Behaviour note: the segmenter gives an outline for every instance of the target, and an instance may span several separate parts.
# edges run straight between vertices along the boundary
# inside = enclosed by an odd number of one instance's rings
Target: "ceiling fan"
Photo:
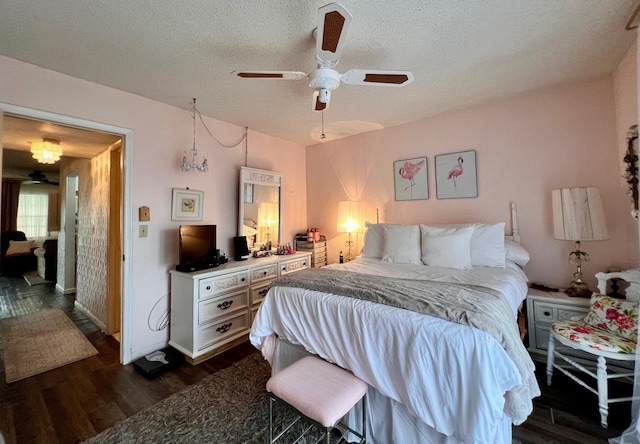
[[[314,90],[313,97],[313,111],[323,111],[328,108],[332,91],[339,87],[340,82],[351,85],[366,85],[400,87],[405,86],[413,81],[413,74],[409,71],[355,69],[349,70],[341,74],[333,69],[337,64],[342,53],[347,32],[352,19],[351,15],[340,3],[331,3],[319,8],[317,28],[313,31],[316,37],[316,54],[317,68],[309,73],[294,71],[233,71],[232,73],[242,78],[257,79],[273,79],[296,80],[308,79],[310,87]]]
[[[38,170],[34,170],[33,172],[28,174],[30,180],[29,182],[34,184],[45,183],[53,185],[59,185],[59,183],[54,181],[50,181],[42,171]]]

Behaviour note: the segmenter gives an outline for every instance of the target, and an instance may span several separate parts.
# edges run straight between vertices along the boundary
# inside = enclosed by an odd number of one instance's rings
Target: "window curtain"
[[[621,436],[609,439],[610,444],[640,444],[640,383],[640,347],[636,346],[634,377],[633,399],[631,409],[631,422],[629,427],[625,430]]]
[[[19,202],[18,209],[17,224],[18,230],[23,231],[28,239],[46,238],[48,234],[47,228],[48,210],[48,194],[29,194],[23,193]]]
[[[2,213],[0,223],[0,229],[3,231],[17,231],[17,217],[21,180],[12,180],[6,179],[2,181],[2,207],[0,210]]]

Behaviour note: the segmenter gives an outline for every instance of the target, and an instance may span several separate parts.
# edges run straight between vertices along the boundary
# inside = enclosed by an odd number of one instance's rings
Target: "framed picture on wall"
[[[467,151],[435,156],[436,184],[436,197],[439,199],[462,198],[474,198],[478,196],[477,186],[476,163],[476,150]]]
[[[184,189],[176,188],[172,188],[172,220],[179,221],[201,221],[203,217],[203,191],[193,190],[188,188]]]
[[[395,201],[416,200],[421,200],[428,199],[428,187],[427,158],[425,157],[416,158],[396,161],[393,164],[394,174]]]

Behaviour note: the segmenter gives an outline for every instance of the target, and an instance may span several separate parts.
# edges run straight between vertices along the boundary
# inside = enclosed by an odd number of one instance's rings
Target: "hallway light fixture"
[[[44,138],[41,142],[32,142],[31,145],[30,150],[34,159],[43,164],[53,164],[61,159],[61,147],[60,140]]]
[[[191,163],[189,163],[187,159],[187,155],[186,150],[183,157],[181,166],[183,171],[198,170],[202,172],[208,172],[208,161],[206,157],[204,159],[201,164],[196,161],[197,156],[196,141],[196,100],[194,97],[193,100],[192,116],[193,124],[193,145],[191,151]]]

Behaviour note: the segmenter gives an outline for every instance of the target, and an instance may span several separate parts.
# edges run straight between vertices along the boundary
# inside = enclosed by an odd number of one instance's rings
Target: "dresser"
[[[171,270],[171,295],[170,336],[169,345],[183,353],[188,361],[194,365],[246,341],[254,317],[261,302],[267,293],[269,284],[277,277],[308,268],[311,262],[310,252],[298,252],[292,255],[272,256],[257,259],[251,258],[245,261],[232,261],[213,269],[190,273]]]
[[[319,241],[309,242],[305,239],[296,239],[296,251],[309,252],[311,255],[311,268],[317,268],[322,267],[327,265],[327,244],[325,236],[321,236]]]

